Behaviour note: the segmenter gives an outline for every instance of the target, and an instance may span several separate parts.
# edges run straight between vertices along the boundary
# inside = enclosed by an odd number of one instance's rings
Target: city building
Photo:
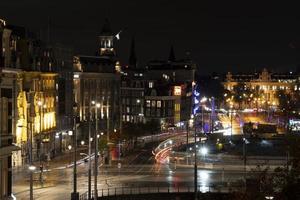
[[[55,64],[57,67],[57,98],[58,96],[57,105],[57,120],[56,125],[55,146],[55,150],[54,154],[60,153],[68,149],[68,145],[72,142],[73,118],[73,109],[74,103],[73,88],[73,51],[67,47],[57,44],[49,46],[52,52],[53,52],[53,56],[55,60]]]
[[[234,107],[238,107],[237,102],[234,102],[233,97],[234,93],[234,89],[237,85],[243,83],[246,90],[250,91],[250,94],[242,94],[241,98],[244,96],[249,95],[245,98],[247,101],[242,102],[242,108],[263,108],[270,107],[277,108],[279,103],[277,96],[277,91],[282,91],[292,94],[300,89],[299,84],[298,75],[291,72],[287,74],[270,73],[267,69],[263,69],[261,73],[247,74],[233,74],[230,72],[227,73],[225,81],[223,83],[224,89],[228,90],[228,94],[224,94],[227,103]]]
[[[54,57],[53,50],[35,37],[23,27],[7,25],[2,38],[3,55],[1,60],[4,71],[15,72],[15,80],[13,81],[11,106],[13,115],[12,120],[12,126],[13,142],[22,150],[13,153],[13,166],[24,165],[28,160],[28,153],[27,136],[32,131],[33,137],[33,160],[44,160],[54,155],[56,147],[55,142],[56,122],[58,105],[57,88],[58,90],[57,79],[57,63]],[[32,127],[29,123],[29,118],[32,118]]]
[[[122,71],[121,95],[122,103],[122,121],[126,122],[139,123],[145,123],[144,108],[144,93],[145,95],[146,71],[142,67],[138,66],[135,49],[135,42],[133,38],[131,45],[129,61],[129,65],[125,67]]]
[[[88,124],[91,118],[94,121],[96,105],[92,102],[100,103],[100,108],[98,109],[99,129],[109,135],[120,130],[121,125],[120,116],[120,83],[121,79],[120,72],[121,68],[119,62],[117,61],[114,46],[114,36],[109,24],[108,20],[106,20],[99,37],[99,46],[98,55],[94,56],[89,56],[79,55],[74,57],[74,90],[75,102],[77,106],[77,109],[81,124],[79,128],[79,138],[88,140]],[[95,127],[94,122],[92,127]]]
[[[137,66],[134,46],[134,42],[132,42],[129,64],[122,72],[122,85],[121,89],[122,93],[122,120],[125,122],[131,122],[135,123],[140,122],[145,122],[153,120],[161,122],[162,128],[170,126],[179,125],[179,123],[183,124],[191,117],[192,89],[192,84],[195,78],[196,67],[194,63],[189,59],[176,60],[173,47],[171,47],[169,58],[167,61],[161,61],[155,60],[147,63],[146,67],[142,68]]]
[[[190,58],[180,59],[176,59],[173,47],[172,45],[169,56],[168,61],[160,61],[156,60],[148,62],[146,67],[147,75],[147,81],[145,89],[145,114],[146,120],[159,119],[163,127],[183,124],[190,120],[192,104],[192,84],[195,79],[196,65]]]
[[[12,156],[13,152],[20,149],[14,145],[13,125],[15,116],[15,97],[14,99],[15,91],[15,85],[17,77],[17,70],[5,68],[6,58],[5,50],[7,47],[7,37],[9,37],[10,31],[6,27],[5,21],[0,19],[0,199],[12,199],[12,165],[13,161]]]

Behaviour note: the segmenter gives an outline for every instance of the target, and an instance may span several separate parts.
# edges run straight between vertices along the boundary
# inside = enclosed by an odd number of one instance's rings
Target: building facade
[[[6,64],[6,59],[7,38],[9,37],[10,31],[6,27],[5,21],[0,19],[0,199],[12,199],[12,168],[13,160],[12,158],[13,152],[20,149],[14,145],[14,128],[13,124],[15,119],[15,87],[17,74],[17,70],[9,69],[5,68]]]
[[[228,97],[225,93],[227,103],[234,107],[238,107],[237,103],[233,101],[234,89],[238,84],[242,83],[249,92],[250,90],[250,94],[242,94],[241,98],[246,95],[246,101],[241,103],[243,108],[260,108],[273,107],[274,109],[278,107],[279,101],[276,94],[280,91],[284,91],[286,93],[292,94],[300,89],[299,84],[298,76],[292,72],[288,74],[278,74],[269,72],[267,69],[263,69],[261,73],[247,74],[233,74],[229,72],[227,73],[225,81],[223,83],[224,88],[228,91]]]
[[[176,60],[173,49],[171,48],[169,59],[166,61],[151,61],[147,63],[146,67],[138,67],[135,54],[134,41],[131,46],[131,51],[129,61],[129,65],[122,70],[122,84],[121,88],[122,94],[122,121],[135,123],[155,120],[159,121],[163,128],[174,125],[180,122],[184,122],[190,119],[191,114],[192,92],[192,84],[195,78],[196,66],[190,59]]]
[[[67,60],[61,55],[63,51],[52,46],[47,45],[35,37],[22,27],[7,25],[2,40],[3,53],[1,61],[5,70],[15,71],[16,77],[13,88],[13,102],[12,111],[14,114],[12,121],[12,131],[15,144],[21,148],[21,151],[14,152],[13,157],[13,166],[17,166],[25,164],[28,160],[28,147],[27,142],[29,133],[32,129],[33,137],[33,159],[40,159],[44,161],[55,155],[55,153],[60,151],[61,147],[59,138],[56,137],[57,129],[57,121],[58,117],[64,125],[58,124],[62,127],[70,127],[71,120],[65,120],[59,114],[59,100],[58,90],[62,88],[58,88],[58,72],[67,62],[71,71],[72,69],[72,56]],[[68,90],[70,95],[68,99],[72,99],[72,90],[73,76],[70,71],[68,85],[63,90]],[[71,115],[73,105],[66,101],[61,101],[68,106],[67,114]],[[29,123],[31,118],[32,127]],[[66,121],[70,124],[64,122]]]
[[[97,110],[98,116],[99,130],[107,134],[107,139],[111,139],[108,137],[115,132],[120,131],[121,124],[120,117],[120,66],[116,59],[115,49],[113,44],[114,40],[113,34],[110,28],[109,22],[106,20],[100,35],[99,38],[99,48],[97,56],[74,56],[74,91],[75,103],[77,106],[77,111],[80,119],[81,125],[79,129],[81,134],[78,138],[88,140],[88,125],[91,118],[93,130],[95,127],[95,110],[96,108],[95,103],[99,103],[101,107]]]

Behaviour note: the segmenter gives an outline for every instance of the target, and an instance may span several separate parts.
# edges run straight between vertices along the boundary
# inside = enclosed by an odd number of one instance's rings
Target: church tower
[[[99,52],[100,56],[115,56],[114,43],[113,45],[114,36],[112,32],[110,24],[107,18],[105,21],[99,37],[100,45],[100,50]]]

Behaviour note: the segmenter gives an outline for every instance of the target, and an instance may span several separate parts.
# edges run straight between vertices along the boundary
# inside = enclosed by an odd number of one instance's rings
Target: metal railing
[[[135,195],[148,194],[169,193],[187,193],[194,192],[194,187],[186,186],[175,187],[169,186],[164,187],[160,186],[161,187],[121,187],[102,189],[98,190],[98,197],[120,196],[121,195]],[[201,193],[211,192],[212,193],[227,193],[237,191],[241,191],[245,188],[241,186],[230,186],[215,185],[211,186],[199,186],[197,190]],[[86,192],[80,195],[80,200],[88,200],[88,192]],[[92,190],[91,194],[93,200],[94,197],[94,192]]]

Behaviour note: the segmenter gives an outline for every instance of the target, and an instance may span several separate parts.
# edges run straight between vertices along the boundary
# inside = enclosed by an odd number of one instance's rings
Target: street
[[[151,152],[153,144],[151,145],[147,145],[136,153],[135,156],[130,156],[121,161],[124,163],[120,170],[115,163],[111,166],[102,166],[99,168],[98,185],[99,192],[103,189],[129,186],[132,187],[158,187],[167,186],[184,187],[193,186],[193,167],[177,166],[176,170],[172,164],[166,164],[156,163]],[[70,194],[72,190],[73,167],[69,168],[57,168],[44,173],[45,180],[42,188],[41,188],[38,177],[38,173],[34,175],[34,199],[43,199],[46,197],[56,200],[70,198]],[[226,182],[232,182],[242,178],[243,170],[228,171],[220,170],[203,169],[199,168],[198,173],[198,184],[202,186],[204,191],[211,185],[215,183]],[[17,199],[28,199],[29,191],[29,174],[24,170],[14,173],[14,185],[13,191]],[[88,187],[88,163],[83,163],[78,166],[78,189],[81,194],[87,191]]]

